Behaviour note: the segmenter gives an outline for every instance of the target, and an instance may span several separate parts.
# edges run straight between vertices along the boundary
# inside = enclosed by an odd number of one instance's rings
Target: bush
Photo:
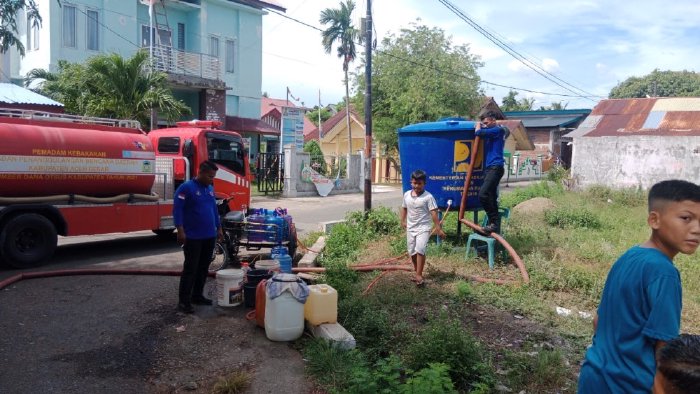
[[[556,183],[561,183],[561,181],[569,177],[569,170],[560,165],[556,164],[551,167],[547,173],[547,180]]]
[[[508,368],[508,372],[507,376],[511,386],[516,389],[528,388],[530,392],[547,392],[549,388],[560,388],[567,379],[568,369],[566,365],[561,351],[556,350],[542,350],[533,355],[525,353],[510,353],[506,355],[505,362]]]
[[[545,220],[550,225],[562,228],[572,227],[575,228],[584,228],[597,229],[601,227],[601,221],[594,213],[584,208],[575,208],[563,207],[561,208],[556,208],[545,212]]]
[[[346,219],[349,224],[358,226],[365,229],[369,233],[376,235],[381,235],[396,234],[400,232],[400,223],[398,215],[388,207],[380,207],[371,210],[367,213],[360,211],[350,212],[346,217]]]
[[[339,390],[348,387],[350,384],[354,370],[364,366],[364,361],[361,353],[356,350],[346,350],[334,345],[327,341],[322,339],[314,339],[303,349],[303,354],[306,361],[306,369],[308,373],[314,376],[317,383],[327,389],[332,389]]]
[[[358,253],[361,245],[365,238],[364,231],[358,226],[346,223],[339,223],[333,227],[329,236],[326,242],[326,246],[323,257],[323,264],[325,267],[327,262],[332,262],[345,261]]]
[[[431,363],[428,367],[415,372],[405,369],[399,358],[392,355],[385,359],[379,360],[371,370],[367,368],[359,368],[354,371],[352,384],[347,391],[354,394],[394,393],[409,394],[417,393],[428,394],[456,393],[448,372],[449,367],[442,363]]]
[[[339,323],[345,327],[355,338],[359,348],[362,348],[369,361],[374,361],[388,355],[391,348],[391,343],[393,331],[389,314],[381,305],[377,305],[366,298],[356,295],[349,297],[339,297],[338,308],[338,317]]]
[[[420,332],[416,339],[407,345],[406,354],[408,365],[414,369],[421,369],[427,367],[432,363],[444,363],[450,367],[450,375],[458,390],[467,391],[474,385],[492,381],[492,371],[483,357],[484,351],[478,341],[464,330],[458,322],[449,320],[442,316],[431,321],[424,330]]]

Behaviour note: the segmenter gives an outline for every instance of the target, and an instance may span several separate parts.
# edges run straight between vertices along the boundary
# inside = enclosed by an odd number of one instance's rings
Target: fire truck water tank
[[[28,197],[70,194],[104,197],[130,193],[139,194],[149,194],[155,178],[155,155],[152,145],[147,136],[138,130],[67,124],[16,119],[1,119],[0,125],[0,197]]]

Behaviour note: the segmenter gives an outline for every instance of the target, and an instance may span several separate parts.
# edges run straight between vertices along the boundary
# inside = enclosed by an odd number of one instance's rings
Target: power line
[[[540,66],[526,58],[504,42],[482,27],[448,0],[437,0],[442,4],[485,37],[490,41],[505,51],[527,67],[534,71],[546,79],[558,86],[574,94],[578,97],[585,98],[594,101],[591,97],[600,98],[602,97],[585,91],[565,81],[544,69]]]
[[[573,97],[579,98],[581,97],[588,98],[577,93],[571,94],[554,93],[510,86],[488,81],[479,78],[479,82],[484,84],[506,88],[515,90],[552,96]],[[413,60],[400,57],[377,48],[376,52],[380,52],[387,56],[431,70],[443,73],[470,80],[474,80],[476,78],[471,78],[464,75],[442,70],[433,66],[417,62]],[[268,10],[271,12],[285,18],[318,31],[323,31],[323,29],[312,25],[287,15],[272,10]]]

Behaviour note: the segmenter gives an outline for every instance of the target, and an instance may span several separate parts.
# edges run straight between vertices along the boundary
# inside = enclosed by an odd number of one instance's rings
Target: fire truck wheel
[[[151,231],[159,237],[168,237],[172,235],[174,233],[175,229],[156,229]]]
[[[227,263],[229,259],[229,254],[224,243],[216,242],[212,257],[212,259],[209,267],[209,271],[216,271],[222,269]]]
[[[33,267],[42,263],[52,255],[57,246],[57,235],[56,230],[52,222],[42,215],[31,213],[26,214],[21,214],[9,220],[4,227],[4,229],[0,235],[0,251],[6,263],[15,268],[19,269]]]

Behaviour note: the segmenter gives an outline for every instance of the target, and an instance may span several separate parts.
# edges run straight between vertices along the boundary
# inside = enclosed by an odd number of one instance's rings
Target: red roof
[[[281,132],[259,119],[255,119],[232,116],[226,116],[225,129],[242,133],[253,133],[267,135],[274,135],[279,136]]]

